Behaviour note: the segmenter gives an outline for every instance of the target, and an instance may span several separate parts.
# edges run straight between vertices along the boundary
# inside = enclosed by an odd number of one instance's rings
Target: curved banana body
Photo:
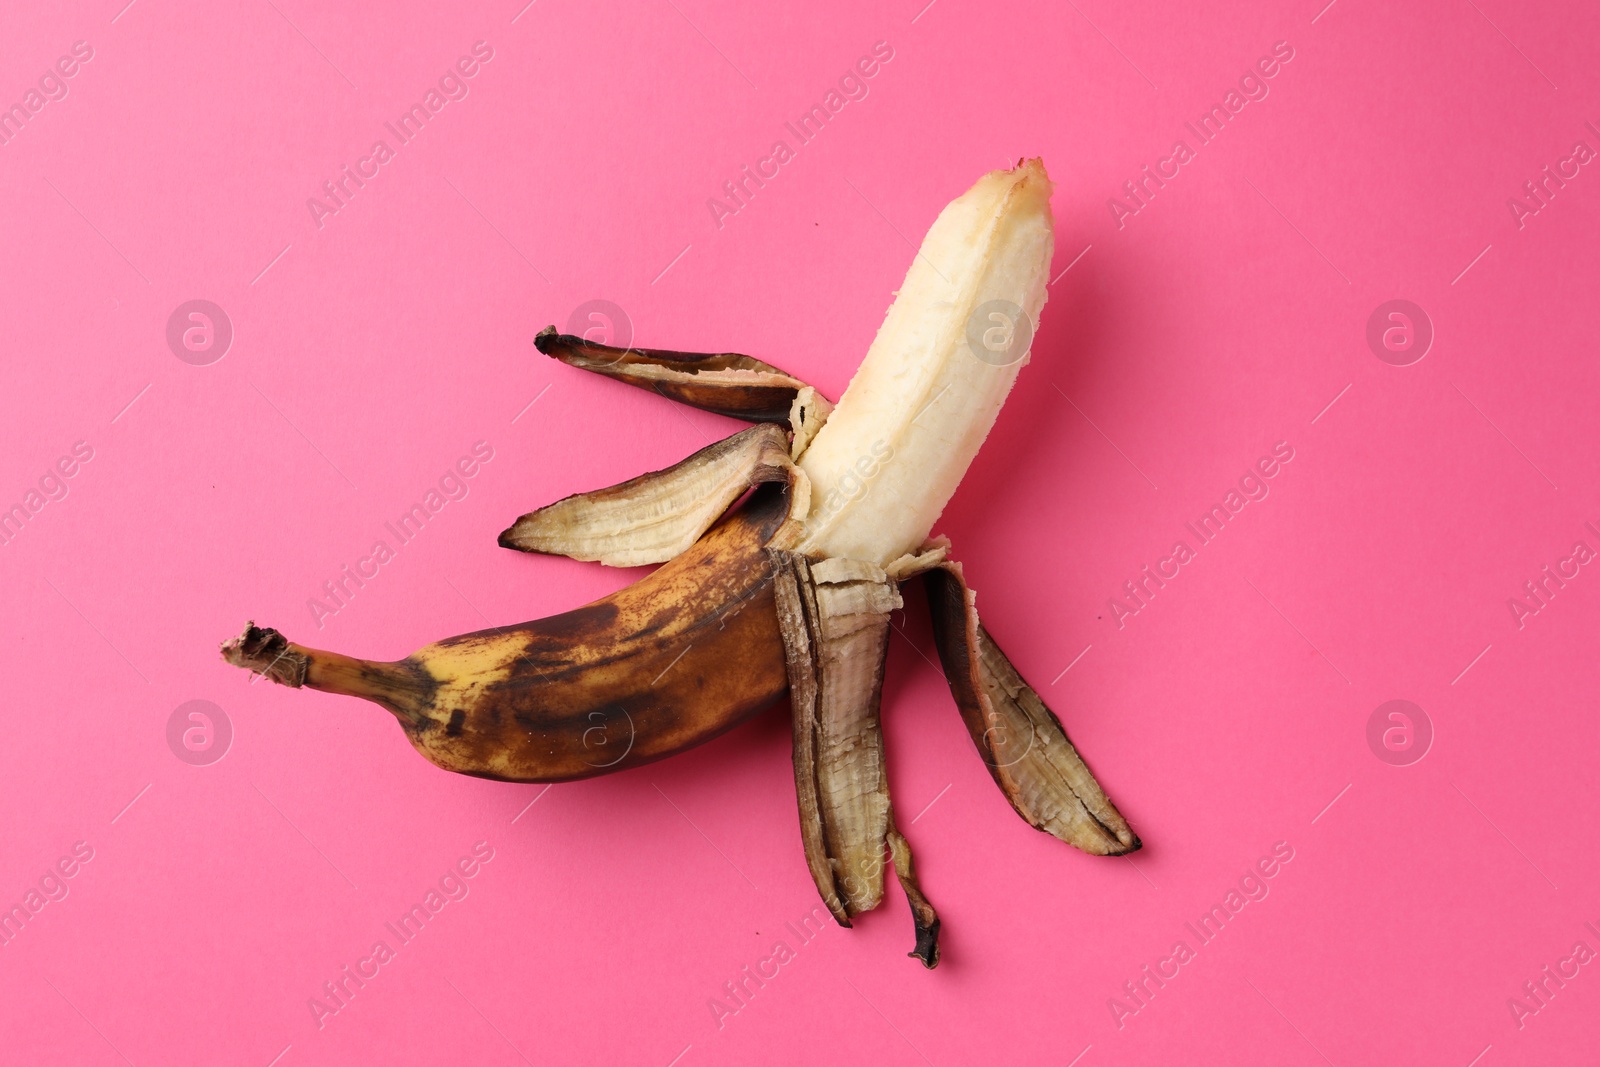
[[[923,576],[941,663],[975,746],[1001,791],[1028,824],[1092,854],[1117,856],[1140,848],[1140,840],[1100,787],[1052,711],[1010,663],[978,618],[975,596],[943,539],[926,537],[983,442],[1021,369],[1046,292],[1053,240],[1049,177],[1038,159],[986,175],[938,217],[852,384],[835,407],[804,382],[747,355],[611,348],[546,329],[535,342],[545,355],[688,404],[757,422],[663,471],[555,502],[521,517],[498,538],[501,546],[623,566],[662,564],[639,582],[590,604],[543,620],[446,638],[396,662],[372,662],[300,646],[253,624],[222,648],[224,659],[288,685],[363,697],[390,709],[419,753],[446,770],[505,781],[566,781],[638,766],[710,740],[788,693],[794,728],[794,768],[804,851],[819,893],[841,925],[880,905],[885,871],[891,863],[913,912],[916,956],[929,968],[938,964],[940,918],[922,890],[891,803],[879,707],[894,610],[901,608],[900,583]]]
[[[572,611],[515,626],[478,631],[436,642],[395,663],[366,661],[292,644],[273,631],[251,627],[224,647],[224,657],[283,683],[371,699],[394,713],[416,751],[445,770],[507,781],[566,781],[625,769],[668,756],[719,735],[779,698],[787,688],[784,653],[773,597],[773,574],[763,549],[788,540],[786,495],[768,486],[684,552],[631,586]]]

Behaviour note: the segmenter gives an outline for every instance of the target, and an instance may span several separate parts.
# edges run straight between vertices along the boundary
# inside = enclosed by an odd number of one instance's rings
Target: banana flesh
[[[864,559],[882,565],[922,545],[988,434],[1027,357],[1027,346],[1045,300],[1053,243],[1050,180],[1036,158],[1007,171],[992,171],[943,210],[926,236],[862,364],[799,464],[809,476],[816,501],[800,548],[810,556]],[[993,330],[1007,343],[999,350],[973,350],[971,337],[986,338]]]

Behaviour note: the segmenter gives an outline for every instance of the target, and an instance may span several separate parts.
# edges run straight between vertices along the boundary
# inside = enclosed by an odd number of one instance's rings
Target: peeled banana
[[[835,407],[805,382],[750,356],[613,348],[545,329],[534,343],[552,358],[694,406],[756,423],[662,471],[555,502],[519,518],[498,540],[506,547],[622,566],[662,564],[641,581],[591,604],[546,619],[447,638],[394,662],[366,661],[302,646],[252,623],[221,647],[224,659],[286,685],[360,696],[389,709],[419,753],[446,770],[507,781],[564,781],[638,766],[705,742],[789,693],[802,846],[819,894],[842,926],[881,903],[886,867],[892,865],[912,907],[917,957],[929,968],[938,963],[940,919],[917,883],[909,845],[896,827],[887,779],[879,708],[891,612],[901,608],[900,585],[917,576],[926,585],[939,655],[964,722],[998,786],[1026,822],[1094,855],[1129,853],[1141,843],[1093,777],[1053,715],[980,625],[973,595],[945,540],[928,535],[987,435],[1022,366],[1044,299],[1053,243],[1049,180],[1041,160],[985,175],[936,219],[856,376]]]

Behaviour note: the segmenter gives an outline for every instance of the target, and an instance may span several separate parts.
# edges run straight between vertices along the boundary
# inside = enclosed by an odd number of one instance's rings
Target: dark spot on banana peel
[[[924,925],[919,921],[914,921],[915,940],[914,947],[907,955],[920,960],[927,969],[936,968],[939,961],[938,940],[943,921],[936,917],[930,924]]]
[[[616,603],[601,601],[550,617],[545,622],[540,636],[549,642],[579,642],[603,633],[617,619],[619,610]]]
[[[446,730],[447,736],[456,737],[462,733],[462,728],[466,718],[466,714],[464,710],[457,708],[451,712],[450,718]]]

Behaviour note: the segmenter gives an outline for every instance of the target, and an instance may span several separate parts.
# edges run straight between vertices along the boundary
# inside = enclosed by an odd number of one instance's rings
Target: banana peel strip
[[[917,552],[907,553],[888,563],[884,569],[890,580],[899,583],[924,573],[943,563],[949,553],[951,546],[949,539],[941,535],[928,539]]]
[[[930,968],[938,965],[940,920],[916,880],[909,845],[895,825],[889,796],[879,709],[889,639],[890,613],[903,605],[895,582],[874,563],[834,558],[811,562],[799,554],[768,547],[775,574],[775,600],[784,640],[793,711],[795,772],[802,838],[808,866],[825,904],[840,924],[849,927],[854,916],[877,907],[882,901],[884,870],[889,857],[912,909],[916,941],[912,954]]]
[[[646,474],[610,487],[571,496],[524,515],[498,537],[500,546],[623,567],[663,563],[688,550],[751,486],[773,482],[786,483],[791,491],[791,515],[804,516],[809,507],[809,481],[792,463],[786,433],[776,425],[760,424],[709,446],[667,469]]]
[[[795,398],[808,385],[778,368],[749,356],[736,353],[694,353],[642,348],[621,348],[598,344],[573,335],[561,334],[551,325],[536,335],[535,344],[540,352],[576,368],[598,373],[701,409],[749,421],[788,424]]]
[[[1029,824],[1093,855],[1119,855],[1137,850],[1142,844],[1102,789],[1063,730],[1059,720],[1020,675],[979,622],[974,595],[965,582],[960,563],[944,562],[924,575],[936,646],[954,697],[973,741],[1000,789],[1020,816]]]

